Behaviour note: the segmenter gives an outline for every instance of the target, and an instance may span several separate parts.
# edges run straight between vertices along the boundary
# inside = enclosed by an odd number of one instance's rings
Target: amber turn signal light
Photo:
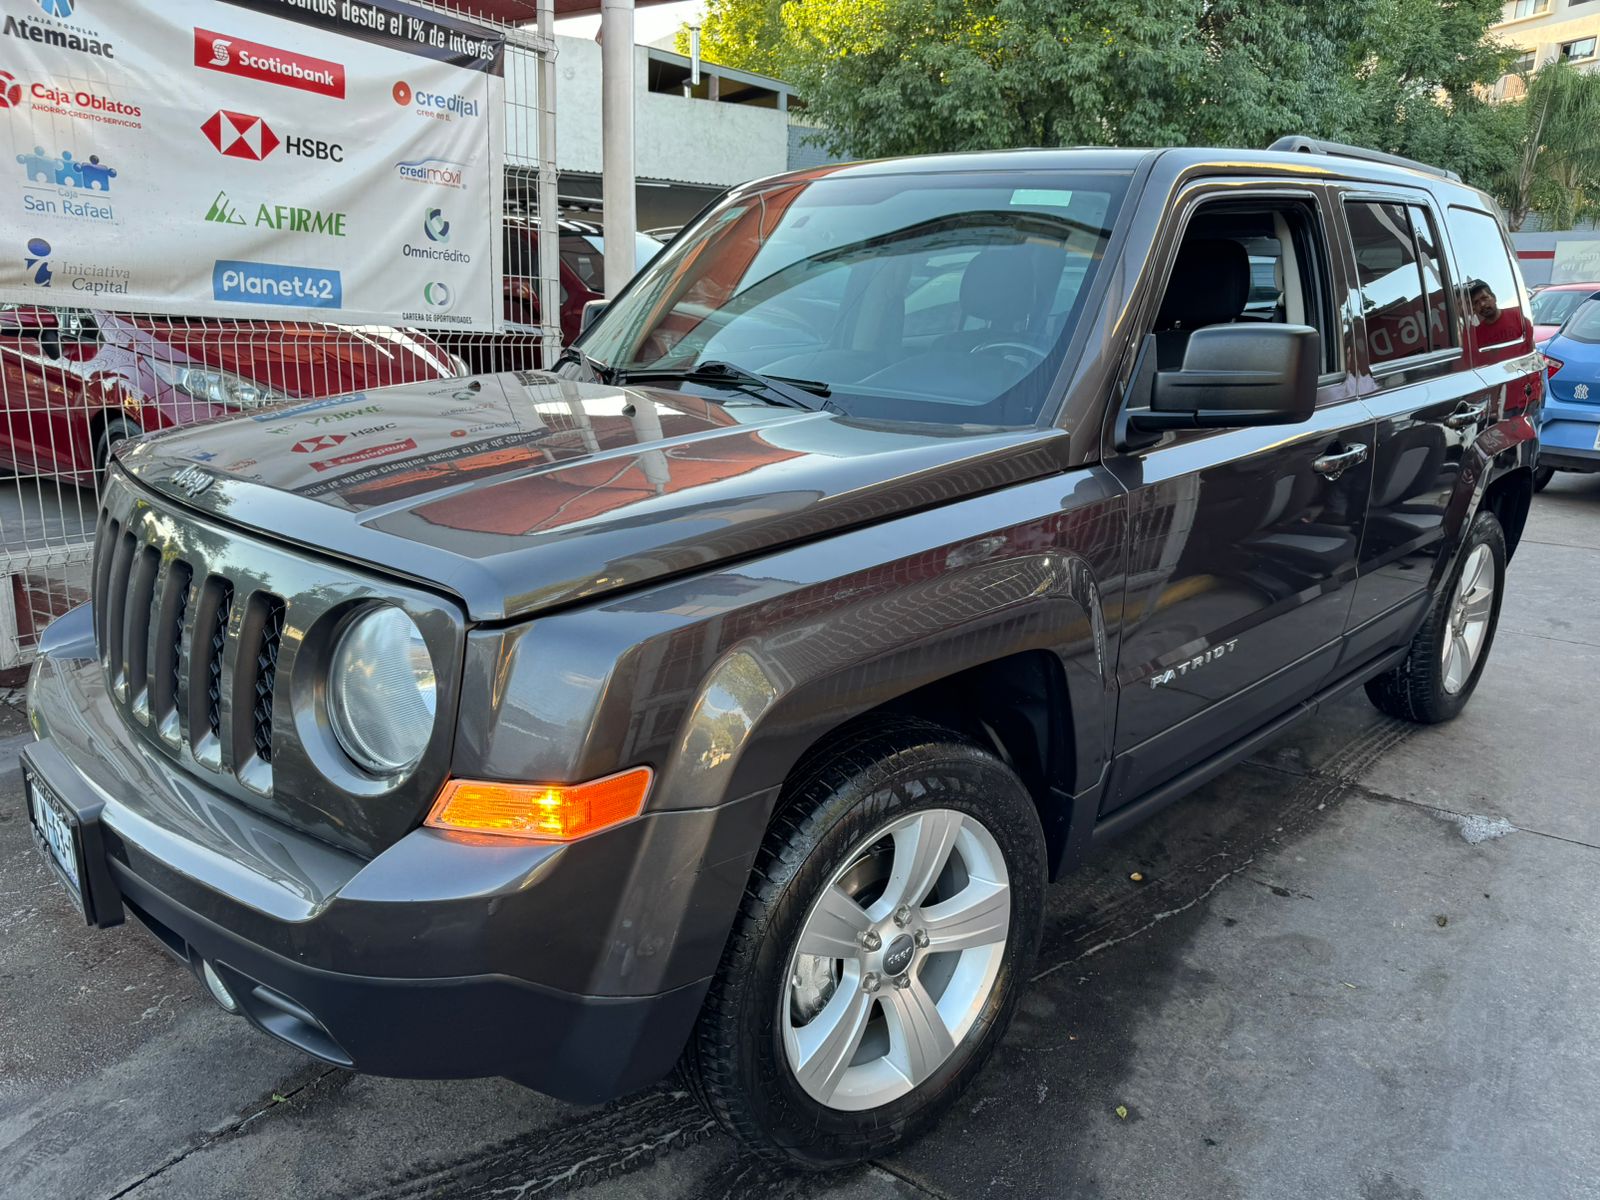
[[[641,812],[652,778],[652,770],[644,766],[581,784],[520,784],[456,779],[446,782],[425,823],[432,828],[550,841],[571,841],[633,818]]]

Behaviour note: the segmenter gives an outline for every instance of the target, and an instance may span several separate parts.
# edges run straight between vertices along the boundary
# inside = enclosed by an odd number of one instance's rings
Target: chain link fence
[[[548,12],[536,24],[511,24],[421,0],[423,6],[476,22],[506,41],[505,209],[473,215],[501,226],[505,248],[504,304],[494,331],[252,320],[123,312],[110,308],[0,305],[0,472],[0,590],[0,670],[28,662],[48,621],[88,598],[90,564],[102,473],[113,447],[122,439],[285,401],[303,401],[458,375],[550,365],[577,320],[585,289],[563,284],[560,250],[571,260],[591,227],[580,219],[561,220],[554,179],[554,41]],[[245,470],[248,462],[207,464],[219,470]]]

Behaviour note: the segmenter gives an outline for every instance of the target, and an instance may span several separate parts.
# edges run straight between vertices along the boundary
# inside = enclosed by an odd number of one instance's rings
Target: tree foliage
[[[1516,156],[1497,173],[1493,183],[1513,229],[1520,228],[1532,211],[1538,211],[1553,228],[1565,228],[1600,209],[1600,83],[1600,76],[1581,73],[1562,61],[1548,64],[1526,79],[1525,99],[1506,108],[1516,119]]]
[[[710,60],[783,77],[796,86],[824,142],[837,152],[861,157],[1017,146],[1210,144],[1259,147],[1288,132],[1359,142],[1449,166],[1481,184],[1502,177],[1518,160],[1519,107],[1489,104],[1480,93],[1506,69],[1509,51],[1484,37],[1501,12],[1498,0],[1150,0],[709,0],[701,49]]]

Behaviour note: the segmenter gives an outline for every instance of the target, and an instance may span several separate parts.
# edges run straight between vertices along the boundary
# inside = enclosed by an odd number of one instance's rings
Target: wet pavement
[[[0,1197],[153,1200],[158,1197],[738,1197],[742,1200],[955,1197],[1451,1198],[1600,1197],[1600,804],[1600,707],[1591,698],[1600,663],[1600,477],[1559,476],[1539,499],[1512,571],[1494,653],[1470,708],[1451,725],[1421,730],[1381,717],[1358,692],[1125,838],[1052,890],[1039,968],[1012,1030],[976,1086],[929,1136],[886,1161],[842,1175],[804,1178],[755,1165],[670,1085],[594,1109],[568,1107],[503,1082],[421,1083],[359,1077],[314,1063],[219,1012],[189,975],[135,928],[86,933],[29,845],[14,757],[23,735],[13,713],[1,726],[0,901]],[[441,1036],[493,1037],[493,1030],[457,1029]]]

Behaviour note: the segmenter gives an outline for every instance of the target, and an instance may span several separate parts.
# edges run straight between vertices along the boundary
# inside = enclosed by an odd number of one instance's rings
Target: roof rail
[[[1296,135],[1280,137],[1268,147],[1269,151],[1293,152],[1341,157],[1385,164],[1413,170],[1461,183],[1460,176],[1456,172],[1400,156],[1357,146]]]

